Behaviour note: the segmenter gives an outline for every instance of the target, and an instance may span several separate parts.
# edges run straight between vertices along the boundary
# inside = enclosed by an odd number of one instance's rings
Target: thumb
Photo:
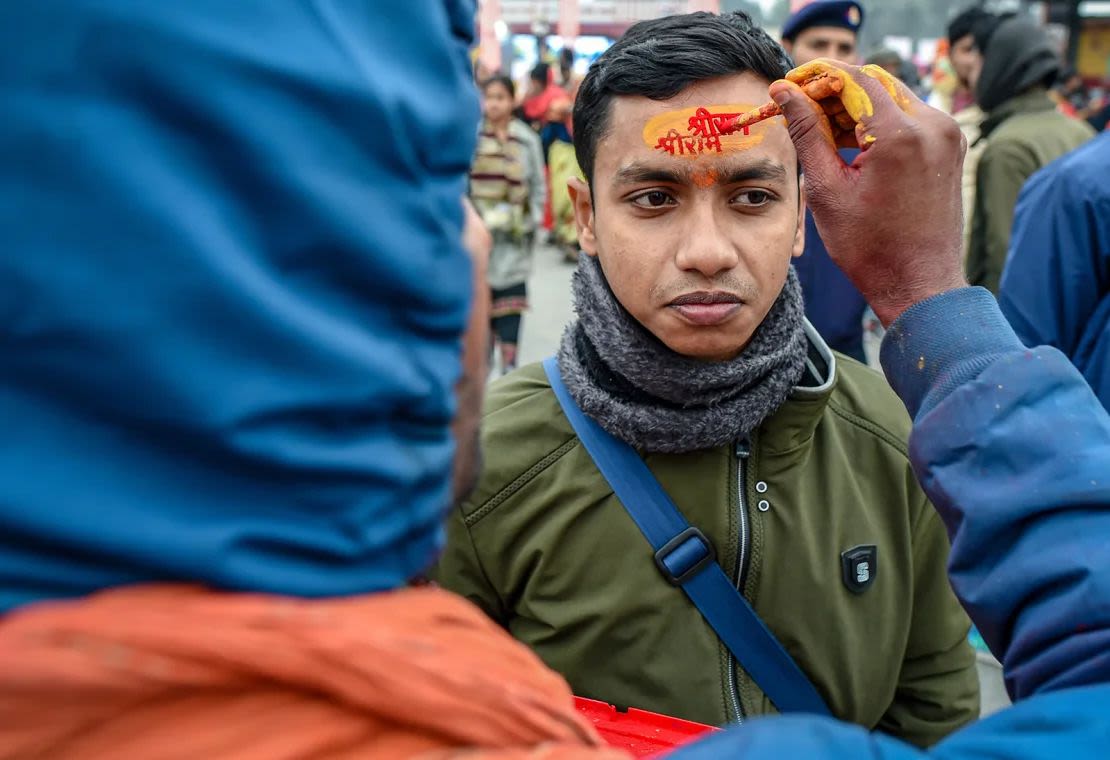
[[[786,119],[790,139],[794,143],[802,169],[807,179],[807,187],[812,190],[826,187],[838,175],[843,163],[838,155],[830,124],[821,107],[814,101],[796,84],[788,80],[778,80],[771,84],[769,91],[772,99],[780,106]]]

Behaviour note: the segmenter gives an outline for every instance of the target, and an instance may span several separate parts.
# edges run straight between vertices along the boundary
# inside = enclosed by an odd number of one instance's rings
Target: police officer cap
[[[851,1],[833,0],[817,0],[801,8],[788,18],[782,30],[782,38],[793,41],[799,33],[809,28],[821,26],[845,28],[857,33],[863,21],[863,10],[859,3]]]

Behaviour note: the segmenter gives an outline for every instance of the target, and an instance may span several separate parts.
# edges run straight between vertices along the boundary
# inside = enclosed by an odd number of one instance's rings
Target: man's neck
[[[616,300],[596,260],[583,256],[574,277],[574,296],[579,320],[568,329],[559,352],[560,366],[572,395],[584,411],[615,436],[645,450],[679,452],[714,447],[746,435],[783,404],[805,371],[807,347],[800,287],[792,270],[783,292],[744,351],[730,361],[702,362],[673,352],[635,320]]]

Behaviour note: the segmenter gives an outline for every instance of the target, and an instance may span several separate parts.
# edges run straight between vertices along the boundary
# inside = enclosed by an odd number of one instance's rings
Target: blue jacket
[[[1106,758],[1110,749],[1110,525],[1110,418],[1074,367],[1055,348],[1024,349],[987,290],[969,288],[946,293],[913,307],[892,325],[883,343],[883,367],[914,419],[910,454],[917,474],[953,539],[949,570],[953,587],[1004,668],[1007,687],[1016,705],[959,731],[924,753],[887,737],[825,719],[801,716],[756,720],[674,754],[683,760],[729,757],[883,758],[969,760],[980,758]]]
[[[0,29],[0,377],[0,609],[137,581],[180,580],[305,596],[338,595],[394,587],[422,570],[437,553],[454,448],[447,429],[471,287],[469,259],[461,244],[461,205],[479,112],[466,50],[473,35],[473,1],[407,0],[383,12],[373,3],[249,0],[37,0],[9,6]]]
[[[812,213],[807,210],[805,217],[805,246],[802,255],[793,262],[804,294],[806,317],[830,347],[862,362],[866,362],[863,344],[863,318],[867,305],[862,295],[831,259],[816,227]],[[860,151],[844,149],[839,152],[846,162],[851,163]]]
[[[1110,132],[1104,133],[1073,152],[1046,166],[1028,180],[1019,197],[1007,264],[1003,274],[998,298],[1002,310],[1025,345],[1051,345],[1063,351],[1080,370],[1105,406],[1110,410]]]

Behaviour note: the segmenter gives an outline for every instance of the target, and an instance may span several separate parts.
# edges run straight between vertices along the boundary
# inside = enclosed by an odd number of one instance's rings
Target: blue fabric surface
[[[1026,182],[1018,201],[1008,260],[1002,277],[998,299],[1002,310],[1022,341],[1031,346],[1050,345],[1062,350],[1080,370],[1105,406],[1110,410],[1110,132],[1104,133],[1071,153],[1046,166]]]
[[[925,753],[857,727],[805,716],[755,720],[674,753],[681,760],[728,757],[860,758],[964,760],[987,757],[1017,760],[1106,757],[1110,742],[1110,554],[1105,547],[1110,531],[1110,417],[1067,358],[1053,348],[1024,349],[1002,317],[993,298],[983,289],[969,288],[949,292],[912,307],[892,325],[883,348],[884,369],[916,418],[910,444],[912,465],[953,538],[949,570],[953,588],[995,655],[1001,660],[1014,706],[960,730]]]
[[[927,751],[922,751],[879,733],[870,733],[857,726],[809,716],[791,716],[755,719],[683,748],[667,756],[676,760],[721,760],[725,758],[802,758],[809,760],[1041,760],[1103,760],[1110,745],[1110,685],[1055,692],[1033,698],[976,722],[950,736]]]
[[[890,325],[883,341],[880,356],[883,368],[892,386],[904,403],[912,417],[917,418],[923,407],[930,408],[955,388],[972,379],[1004,353],[1023,352],[1024,347],[999,311],[994,298],[986,289],[976,287],[950,291],[914,305]]]
[[[466,51],[473,34],[473,2],[407,1],[382,14],[375,4],[342,2],[38,0],[9,6],[0,33],[0,215],[5,254],[0,262],[0,415],[7,432],[0,450],[0,610],[46,598],[76,596],[109,586],[149,580],[190,580],[221,587],[314,596],[393,588],[427,566],[440,546],[453,446],[447,430],[470,289],[469,261],[460,241],[464,177],[472,153],[478,110]]]
[[[1110,682],[1110,505],[1110,418],[1076,370],[1058,350],[1045,347],[1004,354],[974,378],[919,415],[911,439],[911,459],[919,479],[948,528],[952,541],[948,573],[954,589],[995,656],[1002,662],[1008,691],[1015,700],[1052,690]]]
[[[812,213],[807,210],[805,217],[805,247],[802,255],[793,261],[803,291],[806,317],[830,347],[866,364],[863,342],[863,316],[868,305],[862,295],[832,260],[818,232]],[[838,152],[844,161],[850,165],[860,151],[853,149],[843,149]]]

